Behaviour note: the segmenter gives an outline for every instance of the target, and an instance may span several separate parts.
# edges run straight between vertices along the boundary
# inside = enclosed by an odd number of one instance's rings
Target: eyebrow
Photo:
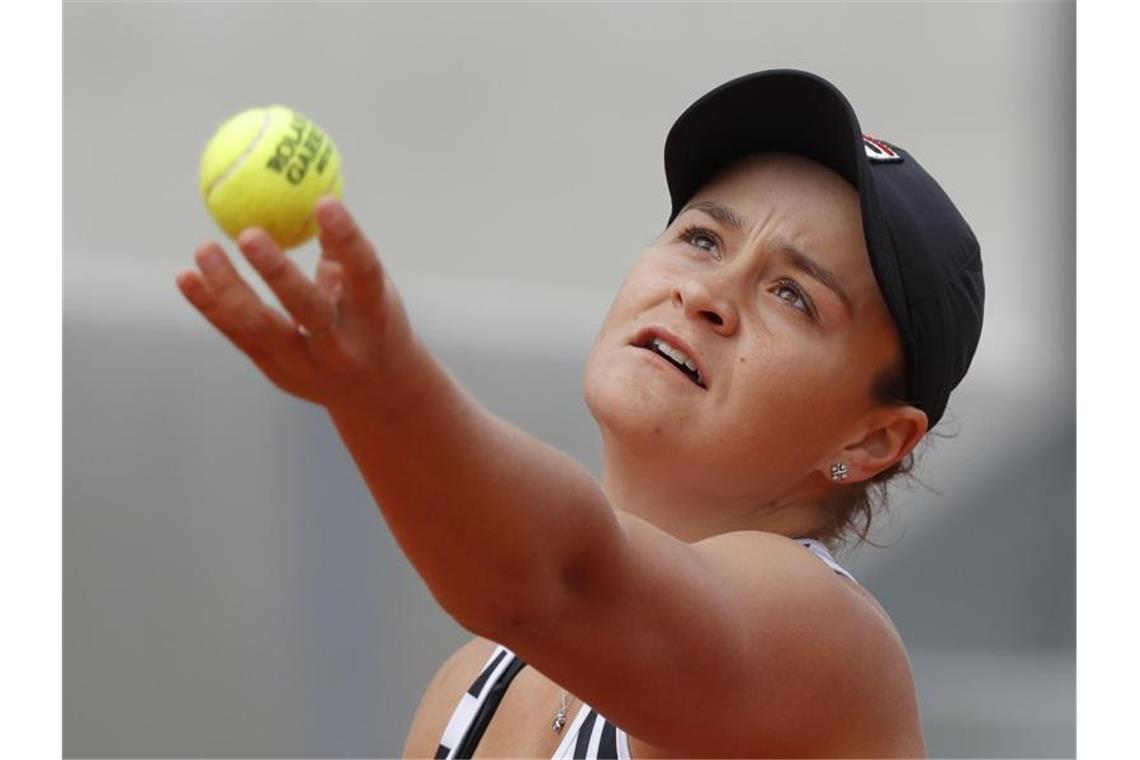
[[[790,242],[783,238],[777,238],[775,242],[779,251],[787,257],[794,267],[815,279],[835,293],[842,303],[849,317],[853,317],[853,308],[851,300],[833,273],[818,263]],[[737,231],[743,231],[747,226],[745,220],[730,207],[711,201],[699,201],[685,207],[682,212],[692,209],[705,213],[723,225]]]

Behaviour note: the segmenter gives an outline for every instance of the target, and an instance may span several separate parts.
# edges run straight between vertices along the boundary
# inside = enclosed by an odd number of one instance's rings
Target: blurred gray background
[[[64,750],[66,756],[396,756],[428,678],[468,635],[443,613],[396,546],[323,411],[278,392],[183,301],[173,282],[199,242],[218,235],[197,194],[198,153],[219,123],[245,107],[282,102],[314,117],[335,139],[345,160],[345,199],[367,228],[399,286],[417,328],[464,383],[491,408],[599,471],[600,445],[579,391],[583,361],[610,299],[627,268],[668,218],[661,149],[671,121],[698,95],[739,74],[776,65],[810,69],[834,81],[852,99],[865,130],[914,152],[954,198],[982,242],[988,295],[982,345],[943,425],[955,438],[932,439],[918,472],[929,488],[898,490],[873,546],[840,558],[893,616],[911,653],[930,754],[942,757],[1061,757],[1075,754],[1074,13],[1073,3],[419,5],[387,4],[69,4],[64,8]],[[312,243],[295,254],[311,272],[318,252]]]

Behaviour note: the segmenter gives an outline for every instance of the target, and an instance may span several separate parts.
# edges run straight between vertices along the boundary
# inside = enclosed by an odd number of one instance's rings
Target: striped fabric
[[[526,663],[505,646],[497,645],[476,680],[462,696],[445,729],[435,755],[436,760],[471,758],[474,751],[510,682]],[[564,728],[563,738],[551,760],[591,760],[596,759],[631,760],[628,736],[623,730],[600,715],[587,704],[582,704],[573,720]],[[821,559],[836,573],[855,580],[851,574],[835,562],[824,544],[812,538],[794,539]]]
[[[508,673],[510,678],[525,664],[506,648],[499,645],[491,655],[475,682],[462,696],[446,727],[435,755],[435,759],[470,757],[489,720],[493,710],[509,682]],[[477,729],[477,735],[473,735],[473,728]],[[485,719],[477,721],[481,716]]]
[[[623,730],[607,720],[587,705],[582,704],[574,720],[569,726],[561,743],[552,756],[553,760],[576,758],[607,758],[619,760],[630,760],[631,756],[627,735]]]

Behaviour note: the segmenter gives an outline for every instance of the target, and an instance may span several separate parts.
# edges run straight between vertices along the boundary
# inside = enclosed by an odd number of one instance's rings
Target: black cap
[[[980,249],[973,232],[943,190],[909,153],[890,143],[863,134],[854,111],[842,93],[828,81],[807,72],[783,69],[758,72],[737,78],[709,92],[687,108],[672,126],[665,144],[665,170],[672,202],[670,224],[701,186],[734,161],[752,153],[781,151],[800,155],[828,167],[851,183],[859,194],[865,239],[874,275],[899,332],[907,365],[908,402],[927,413],[929,429],[941,419],[950,394],[968,370],[979,340],[983,317],[984,287]]]

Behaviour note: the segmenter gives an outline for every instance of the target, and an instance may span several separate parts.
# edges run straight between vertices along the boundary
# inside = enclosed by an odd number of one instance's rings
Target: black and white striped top
[[[476,747],[511,681],[526,663],[505,646],[497,645],[473,684],[462,696],[444,731],[435,755],[436,759],[471,758]],[[608,758],[615,760],[631,760],[628,737],[622,729],[599,714],[587,704],[582,704],[573,720],[566,725],[561,741],[551,760]],[[797,542],[809,549],[837,573],[855,580],[849,572],[837,564],[822,542],[809,538],[797,538]]]

